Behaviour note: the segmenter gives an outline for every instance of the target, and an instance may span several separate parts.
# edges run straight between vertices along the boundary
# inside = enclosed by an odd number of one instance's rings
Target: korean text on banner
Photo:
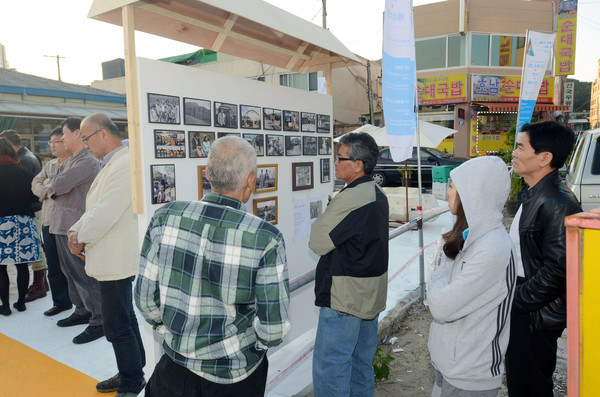
[[[383,56],[382,73],[383,77],[382,86],[384,115],[389,146],[394,161],[399,162],[411,157],[413,145],[413,137],[416,131],[416,120],[415,108],[416,92],[415,87],[416,79],[414,33],[412,18],[412,9],[411,0],[386,0],[384,22]]]
[[[576,29],[577,31],[577,1],[560,1],[559,6],[557,25],[557,45],[556,56],[555,73],[557,76],[562,75],[571,75],[575,73]]]
[[[530,122],[545,72],[548,63],[553,49],[555,34],[546,34],[533,31],[528,31],[527,41],[521,83],[521,89],[519,102],[517,131],[520,132],[523,125]]]

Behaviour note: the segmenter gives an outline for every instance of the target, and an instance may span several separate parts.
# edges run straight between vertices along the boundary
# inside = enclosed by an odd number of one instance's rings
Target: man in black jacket
[[[515,216],[510,233],[519,255],[517,287],[512,307],[510,340],[506,356],[507,383],[510,396],[553,396],[553,384],[552,377],[556,364],[557,341],[566,326],[566,243],[564,217],[581,211],[581,207],[573,193],[567,188],[559,176],[558,169],[563,165],[573,146],[573,134],[570,129],[556,122],[547,121],[541,123],[524,125],[518,137],[517,146],[512,155],[513,171],[523,178],[528,187],[522,194],[522,204]]]

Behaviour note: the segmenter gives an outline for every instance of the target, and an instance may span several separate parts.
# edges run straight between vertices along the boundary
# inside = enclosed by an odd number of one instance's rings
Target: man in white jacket
[[[132,302],[132,283],[139,269],[138,260],[138,239],[137,218],[132,211],[129,148],[121,143],[116,125],[104,114],[96,113],[85,118],[81,124],[81,133],[83,141],[90,152],[103,163],[103,168],[93,182],[86,198],[86,212],[68,231],[69,245],[71,252],[85,260],[85,270],[88,275],[98,280],[101,294],[103,327],[107,340],[112,343],[119,372],[111,378],[98,384],[96,389],[101,392],[111,392],[117,390],[117,397],[135,397],[142,391],[145,385],[142,368],[145,364],[145,353]]]

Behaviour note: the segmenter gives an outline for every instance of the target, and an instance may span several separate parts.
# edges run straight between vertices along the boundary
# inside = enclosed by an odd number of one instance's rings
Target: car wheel
[[[384,186],[386,182],[386,178],[384,174],[380,172],[375,172],[372,177],[375,183],[379,186]]]

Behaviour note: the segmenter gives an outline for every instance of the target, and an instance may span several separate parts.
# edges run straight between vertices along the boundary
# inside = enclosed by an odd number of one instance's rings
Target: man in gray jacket
[[[86,195],[93,181],[100,170],[100,164],[86,148],[80,132],[81,118],[68,118],[63,123],[63,140],[65,147],[73,153],[60,168],[58,172],[44,184],[48,197],[54,200],[50,215],[50,233],[55,234],[58,252],[63,272],[67,278],[70,298],[75,307],[74,313],[70,316],[57,322],[59,327],[67,327],[82,324],[89,324],[87,328],[72,340],[77,344],[85,343],[98,339],[104,335],[102,326],[100,290],[97,280],[87,275],[84,269],[84,261],[70,252],[68,244],[67,232],[85,211],[85,203]]]

